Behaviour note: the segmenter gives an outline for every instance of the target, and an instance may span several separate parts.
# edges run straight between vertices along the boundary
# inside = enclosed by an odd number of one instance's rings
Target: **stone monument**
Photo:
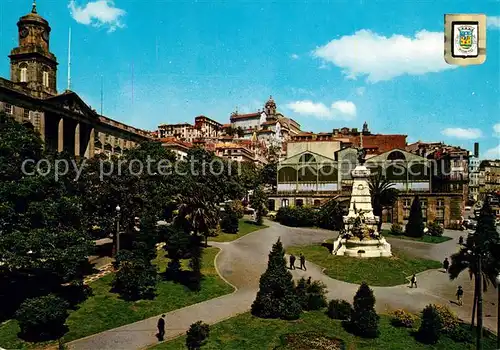
[[[379,220],[379,216],[374,216],[369,185],[370,170],[364,164],[364,149],[358,150],[358,159],[359,165],[351,172],[353,179],[353,183],[349,210],[348,215],[343,217],[345,229],[340,234],[338,239],[334,243],[333,254],[354,257],[392,257],[390,244],[382,237],[378,231],[377,224]]]

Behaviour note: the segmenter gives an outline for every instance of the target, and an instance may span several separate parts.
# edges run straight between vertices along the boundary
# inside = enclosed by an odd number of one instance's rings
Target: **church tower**
[[[268,101],[267,101],[265,105],[264,110],[268,117],[269,120],[271,118],[269,117],[274,117],[276,113],[276,104],[271,95]]]
[[[11,81],[18,84],[23,85],[31,90],[32,95],[41,98],[45,98],[57,94],[56,77],[58,63],[55,55],[50,52],[49,47],[50,33],[51,29],[48,22],[37,13],[36,4],[36,0],[34,0],[31,12],[20,18],[17,24],[18,30],[19,46],[13,49],[9,55],[10,61]]]

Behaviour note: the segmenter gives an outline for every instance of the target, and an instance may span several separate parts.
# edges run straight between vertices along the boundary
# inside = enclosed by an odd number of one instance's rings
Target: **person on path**
[[[460,306],[464,305],[463,304],[462,298],[463,296],[463,292],[464,294],[462,287],[463,286],[458,286],[456,294],[457,298],[457,304]]]
[[[410,288],[413,288],[414,285],[416,289],[417,287],[417,285],[416,274],[414,274],[411,279],[411,283]]]
[[[463,245],[464,244],[464,240],[463,236],[460,236],[459,239],[458,243],[459,245]]]
[[[289,258],[290,268],[291,269],[295,269],[295,264],[296,258],[292,253]]]
[[[450,264],[448,259],[447,256],[443,262],[443,267],[445,271],[445,272],[449,272],[448,271]]]
[[[163,341],[164,340],[165,332],[165,314],[163,314],[159,319],[157,324],[158,332],[158,337],[159,341]]]
[[[300,269],[303,269],[305,271],[307,270],[305,264],[305,258],[303,254],[304,253],[300,253]]]

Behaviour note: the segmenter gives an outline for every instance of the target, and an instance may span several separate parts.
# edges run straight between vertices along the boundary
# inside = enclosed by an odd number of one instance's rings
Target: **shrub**
[[[284,225],[294,227],[310,227],[316,225],[316,218],[317,214],[314,208],[309,207],[305,206],[306,207],[283,207],[279,209],[276,215],[276,221]]]
[[[402,227],[403,226],[398,223],[393,223],[391,226],[390,233],[391,235],[398,236],[405,234]]]
[[[455,341],[461,343],[472,343],[473,341],[473,337],[469,328],[463,325],[459,325],[449,332],[449,337]]]
[[[151,262],[137,257],[133,257],[129,260],[125,260],[120,262],[118,270],[113,281],[113,287],[121,296],[124,300],[132,300],[145,299],[153,297],[155,293],[158,280],[156,267],[151,264]]]
[[[316,225],[321,228],[333,230],[340,230],[343,226],[343,211],[339,205],[338,201],[332,199],[327,202],[320,207],[317,213],[316,218]]]
[[[251,309],[251,313],[255,316],[263,318],[297,319],[300,315],[302,308],[299,299],[296,294],[293,278],[291,274],[286,267],[285,254],[281,241],[279,239],[273,246],[269,256],[268,266],[266,270],[262,275],[260,279],[259,288],[256,298],[252,304]]]
[[[69,305],[65,300],[53,294],[27,299],[21,304],[15,315],[20,327],[22,336],[27,339],[37,341],[59,338],[64,332],[64,325],[68,316],[67,310]]]
[[[432,344],[437,343],[440,337],[442,327],[442,323],[441,318],[438,311],[434,305],[428,305],[423,309],[422,314],[422,321],[418,333],[418,337],[420,341],[425,343]]]
[[[334,319],[343,320],[349,320],[351,316],[352,311],[352,307],[350,303],[344,300],[334,299],[329,302],[328,307],[327,314],[330,318]]]
[[[320,281],[311,282],[310,279],[306,283],[305,296],[300,295],[303,299],[298,298],[301,303],[303,309],[309,311],[314,310],[318,310],[323,308],[327,305],[326,296],[326,285]]]
[[[237,213],[230,207],[232,206],[227,206],[225,210],[222,215],[222,219],[220,225],[223,232],[236,234],[237,233],[239,229],[238,224],[238,218]]]
[[[439,237],[440,237],[443,235],[444,231],[443,227],[438,223],[436,222],[432,222],[428,224],[428,234],[432,236]]]
[[[413,328],[415,322],[417,318],[414,314],[408,312],[402,309],[398,309],[393,312],[392,315],[391,323],[396,327],[400,327]]]
[[[459,326],[460,322],[458,318],[448,307],[441,305],[433,305],[435,308],[440,318],[441,322],[441,331],[446,334],[448,334],[455,330],[458,326]]]
[[[186,334],[186,347],[190,350],[197,350],[201,348],[205,343],[209,335],[209,325],[202,322],[202,321],[198,321],[192,324]]]
[[[378,337],[379,333],[378,327],[379,317],[376,313],[374,307],[375,303],[375,299],[373,292],[364,281],[360,286],[355,296],[354,297],[353,310],[350,321],[350,325],[354,333],[359,336],[369,338],[373,338]]]

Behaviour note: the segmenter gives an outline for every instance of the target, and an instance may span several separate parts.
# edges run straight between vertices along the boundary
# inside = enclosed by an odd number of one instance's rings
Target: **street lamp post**
[[[119,252],[120,246],[120,228],[119,223],[120,225],[120,211],[121,209],[119,205],[117,205],[115,209],[116,211],[116,254],[120,253]]]
[[[500,349],[500,274],[496,276],[497,291],[498,295],[497,306],[497,349]]]

